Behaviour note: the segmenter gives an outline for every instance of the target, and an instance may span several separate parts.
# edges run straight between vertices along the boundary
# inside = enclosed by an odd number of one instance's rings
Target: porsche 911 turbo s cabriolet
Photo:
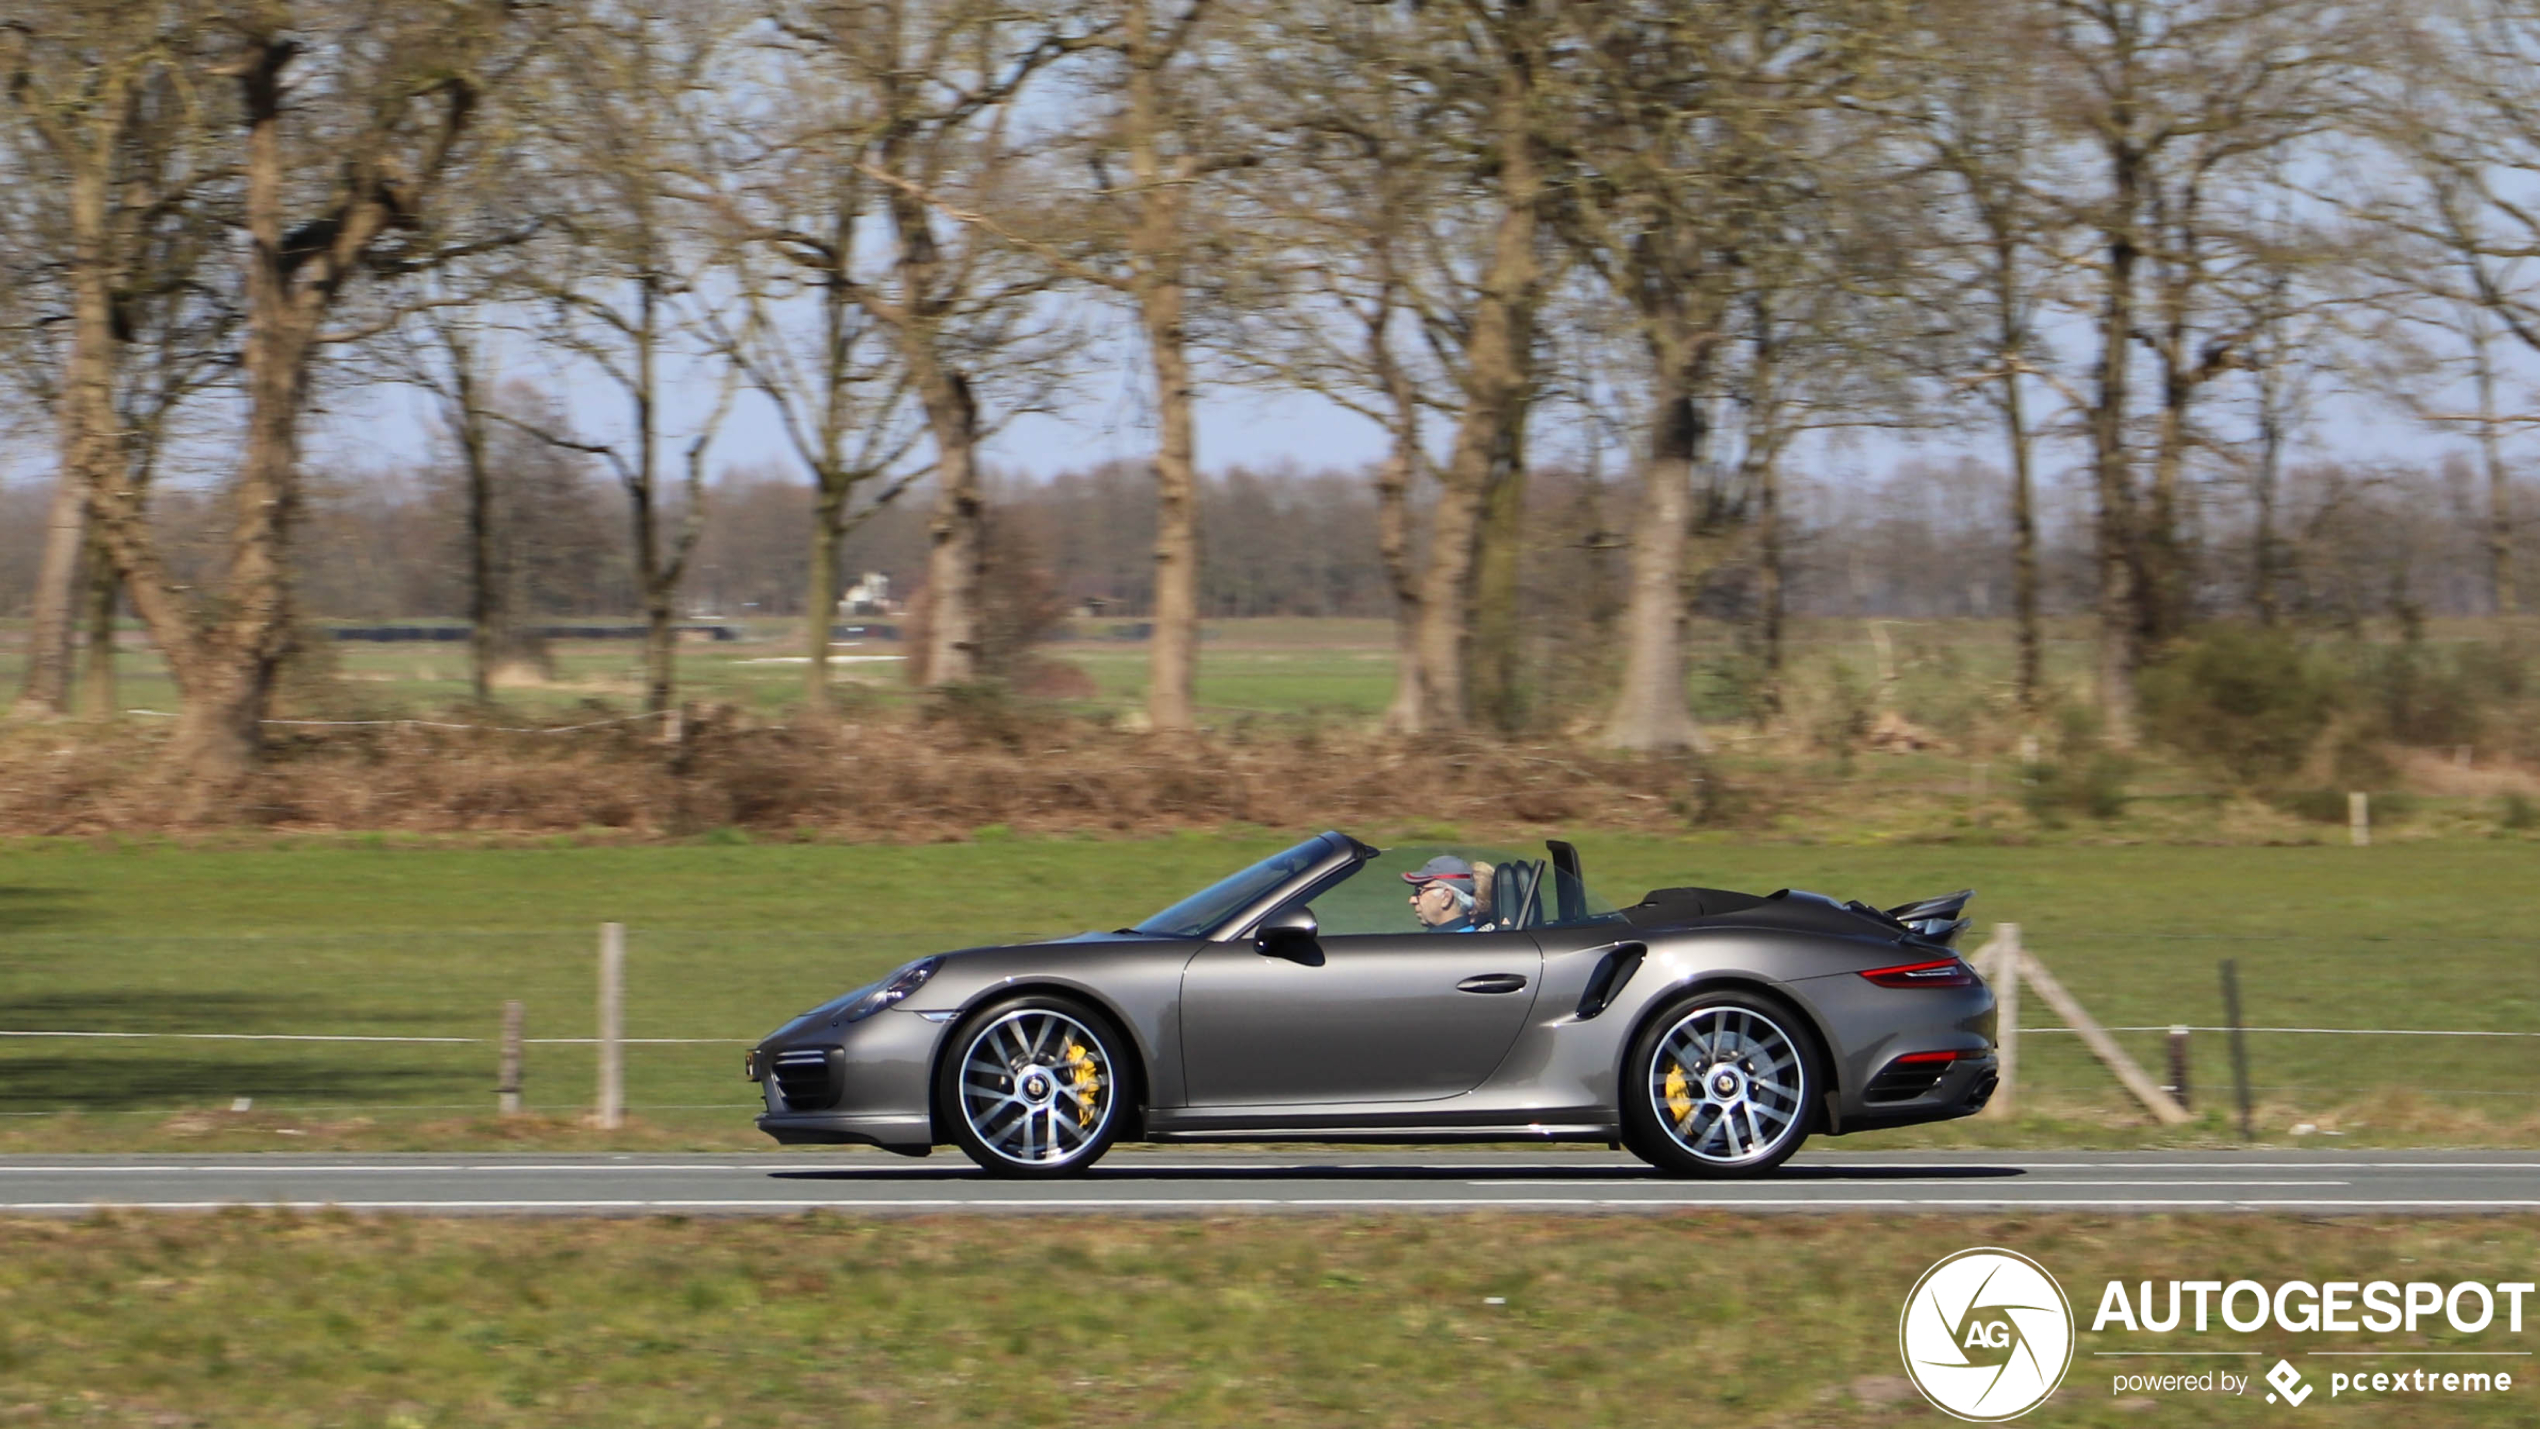
[[[1381,849],[1329,831],[1243,869],[1128,928],[926,957],[798,1016],[749,1051],[746,1075],[763,1086],[762,1129],[782,1143],[862,1143],[919,1156],[949,1141],[993,1175],[1081,1173],[1117,1141],[1616,1142],[1669,1174],[1735,1178],[1775,1168],[1807,1138],[1967,1116],[1983,1107],[1995,1084],[1993,993],[1953,947],[1970,892],[1884,909],[1789,889],[1762,896],[1697,887],[1663,888],[1621,908],[1593,895],[1570,843],[1547,841],[1542,858],[1463,846]]]

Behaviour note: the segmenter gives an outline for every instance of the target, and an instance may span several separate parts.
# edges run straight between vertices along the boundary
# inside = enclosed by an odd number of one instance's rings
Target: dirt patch
[[[2458,753],[2395,749],[2389,752],[2404,787],[2414,791],[2442,797],[2493,798],[2509,794],[2540,797],[2540,777],[2521,767],[2493,762],[2477,763],[2462,759]]]
[[[1168,737],[1118,730],[1020,702],[995,702],[821,728],[760,723],[726,709],[689,718],[672,744],[639,725],[606,726],[558,736],[401,725],[289,730],[222,808],[217,825],[295,830],[621,832],[635,836],[683,836],[724,828],[904,842],[959,837],[988,826],[1038,833],[1149,831],[1249,823],[1271,827],[1423,821],[1481,828],[1583,823],[1619,830],[1679,831],[1728,806],[1719,774],[1691,757],[1602,756],[1560,746],[1429,736],[1416,741],[1323,733]],[[161,729],[80,735],[25,729],[0,741],[0,835],[78,835],[181,830]]]

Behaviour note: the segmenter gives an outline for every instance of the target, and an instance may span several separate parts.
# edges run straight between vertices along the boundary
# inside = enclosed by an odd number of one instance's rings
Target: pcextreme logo
[[[1977,1247],[1953,1254],[1929,1268],[1910,1291],[1900,1321],[1900,1348],[1909,1379],[1934,1406],[1955,1417],[1974,1422],[1996,1422],[2020,1417],[2050,1397],[2070,1367],[2075,1347],[2074,1316],[2059,1284],[2042,1266],[2015,1251]]]

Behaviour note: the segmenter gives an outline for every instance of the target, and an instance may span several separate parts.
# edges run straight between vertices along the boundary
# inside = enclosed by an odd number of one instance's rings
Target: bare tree
[[[201,47],[177,74],[189,85],[227,90],[243,241],[236,246],[244,301],[244,432],[217,614],[202,613],[170,573],[145,513],[140,473],[91,444],[81,457],[100,534],[184,697],[171,757],[191,782],[197,808],[214,799],[257,754],[260,723],[291,635],[289,542],[301,492],[296,446],[317,353],[333,336],[326,324],[363,270],[414,266],[429,259],[407,243],[473,122],[488,86],[480,65],[515,28],[510,10],[496,3],[451,5],[420,13],[384,6],[267,3],[227,9],[203,21]],[[101,432],[110,421],[111,286],[102,265],[80,279],[79,326],[94,332],[66,390],[83,429]]]
[[[1797,137],[1811,112],[1830,111],[1841,81],[1860,74],[1877,29],[1870,14],[1795,3],[1728,11],[1655,5],[1600,12],[1584,49],[1594,62],[1593,84],[1579,105],[1580,200],[1571,211],[1574,245],[1624,311],[1648,386],[1640,511],[1634,523],[1622,683],[1604,737],[1619,748],[1660,749],[1702,746],[1686,699],[1682,645],[1690,590],[1703,568],[1720,558],[1726,535],[1744,524],[1787,431],[1780,421],[1773,289],[1791,275],[1801,199],[1815,184]],[[1770,394],[1740,482],[1711,460],[1712,410],[1742,306],[1752,337],[1749,394]]]
[[[2048,167],[2055,157],[2039,132],[2048,101],[2043,76],[2027,59],[2042,40],[2038,10],[1954,2],[1937,7],[1914,35],[1918,45],[1912,76],[1893,109],[1910,162],[1927,169],[1940,192],[1920,299],[1941,342],[1932,367],[1952,389],[1983,392],[1999,420],[2009,470],[2017,692],[2023,710],[2038,707],[2043,672],[2035,470],[2037,429],[2029,405],[2029,385],[2040,377],[2066,391],[2036,330],[2046,287],[2061,256],[2062,228],[2042,195],[2056,186]]]
[[[523,415],[504,412],[499,399],[499,379],[482,310],[498,300],[498,292],[443,290],[418,310],[387,358],[388,375],[428,393],[461,473],[466,511],[465,555],[470,629],[470,674],[473,699],[480,705],[490,703],[497,678],[511,673],[548,674],[551,665],[544,641],[527,625],[516,564],[518,535],[507,528],[508,505],[501,488],[510,475],[498,469],[497,443],[504,423],[524,421]]]
[[[2507,338],[2528,353],[2540,353],[2540,286],[2525,276],[2529,259],[2540,255],[2540,214],[2528,201],[2529,181],[2540,169],[2540,7],[2530,0],[2449,0],[2404,16],[2377,92],[2371,133],[2400,164],[2411,182],[2396,190],[2373,188],[2348,196],[2368,224],[2399,239],[2384,275],[2449,312],[2431,320],[2451,332],[2473,380],[2475,412],[2419,411],[2475,433],[2486,482],[2485,553],[2492,606],[2508,616],[2520,608],[2514,574],[2515,517],[2510,469],[2502,457],[2496,343]]]
[[[855,302],[886,329],[926,423],[937,483],[925,590],[928,612],[925,648],[915,661],[929,686],[959,685],[981,678],[980,584],[985,554],[979,444],[1003,419],[1040,401],[1057,379],[1061,347],[1041,309],[1056,276],[1016,253],[1015,234],[992,210],[1010,201],[1023,146],[1016,137],[1018,99],[1033,80],[1082,44],[1088,27],[1066,6],[1021,14],[995,0],[871,0],[855,4],[806,3],[779,8],[773,21],[787,41],[816,53],[858,117],[838,150],[883,187],[878,238],[889,248],[884,270],[856,283]]]
[[[196,297],[206,229],[217,221],[204,202],[211,103],[195,87],[208,14],[191,4],[108,5],[47,2],[0,23],[0,72],[14,115],[1,161],[18,177],[9,211],[16,241],[29,254],[50,250],[12,282],[14,372],[29,395],[53,411],[62,453],[30,628],[20,712],[67,712],[82,552],[93,550],[87,588],[114,590],[111,571],[92,557],[107,547],[86,529],[92,492],[147,476],[166,415],[201,384],[206,346],[227,324],[204,324]],[[148,375],[135,382],[127,368],[136,349],[150,361]]]
[[[561,211],[547,227],[540,259],[519,278],[555,316],[545,341],[612,387],[624,411],[622,427],[609,438],[539,429],[542,440],[603,459],[626,493],[633,564],[646,623],[644,709],[668,713],[676,697],[675,615],[678,593],[704,520],[706,460],[734,396],[737,374],[698,342],[694,307],[714,301],[721,250],[700,232],[695,211],[674,194],[673,175],[692,169],[710,74],[736,20],[720,6],[631,7],[588,5],[558,29],[546,69],[544,124]],[[673,383],[664,365],[713,370],[715,398],[703,414],[689,414],[675,477],[665,448],[682,422],[670,399],[688,384]]]
[[[1427,419],[1454,413],[1456,284],[1432,262],[1445,256],[1457,167],[1435,142],[1435,119],[1447,102],[1424,86],[1402,82],[1402,48],[1417,42],[1416,18],[1403,8],[1330,0],[1305,9],[1304,41],[1294,38],[1298,9],[1265,9],[1237,110],[1254,124],[1246,147],[1262,161],[1236,175],[1227,232],[1248,249],[1216,271],[1212,346],[1238,379],[1268,388],[1316,392],[1379,427],[1388,453],[1374,470],[1377,544],[1391,596],[1396,642],[1395,690],[1383,720],[1387,730],[1406,734],[1427,728],[1420,650],[1422,575],[1414,499],[1436,473],[1422,437]]]
[[[2215,325],[2218,315],[2241,316],[2215,289],[2245,250],[2238,226],[2272,159],[2319,125],[2327,88],[2356,50],[2342,13],[2319,0],[2200,0],[2192,5],[2133,0],[2049,0],[2050,53],[2058,60],[2056,117],[2090,162],[2086,186],[2063,196],[2067,219],[2086,229],[2096,250],[2095,382],[2088,412],[2097,516],[2098,702],[2109,740],[2122,746],[2136,737],[2136,670],[2185,618],[2187,566],[2180,530],[2186,455],[2200,441],[2191,410],[2209,383],[2244,362],[2245,332]],[[2135,475],[2133,370],[2138,345],[2153,358],[2157,406],[2149,487]]]
[[[811,480],[814,495],[803,600],[806,644],[805,717],[819,721],[831,714],[831,620],[840,595],[843,545],[854,528],[898,498],[925,469],[910,460],[922,431],[909,400],[908,368],[897,361],[881,325],[865,302],[858,240],[888,191],[857,167],[858,115],[814,106],[807,121],[798,111],[818,92],[816,66],[780,75],[805,81],[778,86],[797,113],[790,123],[770,114],[733,127],[715,147],[723,159],[695,176],[701,201],[717,216],[721,239],[732,244],[730,313],[707,310],[702,319],[716,350],[772,410],[788,447]],[[878,482],[880,489],[859,505],[859,495]]]
[[[1201,186],[1205,180],[1251,158],[1229,146],[1224,117],[1231,89],[1213,76],[1235,58],[1217,36],[1212,0],[1112,0],[1086,53],[1098,62],[1089,83],[1114,97],[1083,146],[1093,179],[1088,196],[1097,219],[1090,273],[1136,308],[1153,379],[1157,435],[1153,464],[1157,489],[1156,576],[1147,715],[1156,730],[1189,730],[1195,723],[1200,550],[1194,377],[1189,328],[1194,263],[1207,243]]]

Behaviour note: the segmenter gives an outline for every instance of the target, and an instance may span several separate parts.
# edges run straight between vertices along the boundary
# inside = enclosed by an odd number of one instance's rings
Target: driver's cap
[[[1405,881],[1416,885],[1438,880],[1460,880],[1469,883],[1473,878],[1472,865],[1464,859],[1450,854],[1442,854],[1432,858],[1418,870],[1400,875]]]

